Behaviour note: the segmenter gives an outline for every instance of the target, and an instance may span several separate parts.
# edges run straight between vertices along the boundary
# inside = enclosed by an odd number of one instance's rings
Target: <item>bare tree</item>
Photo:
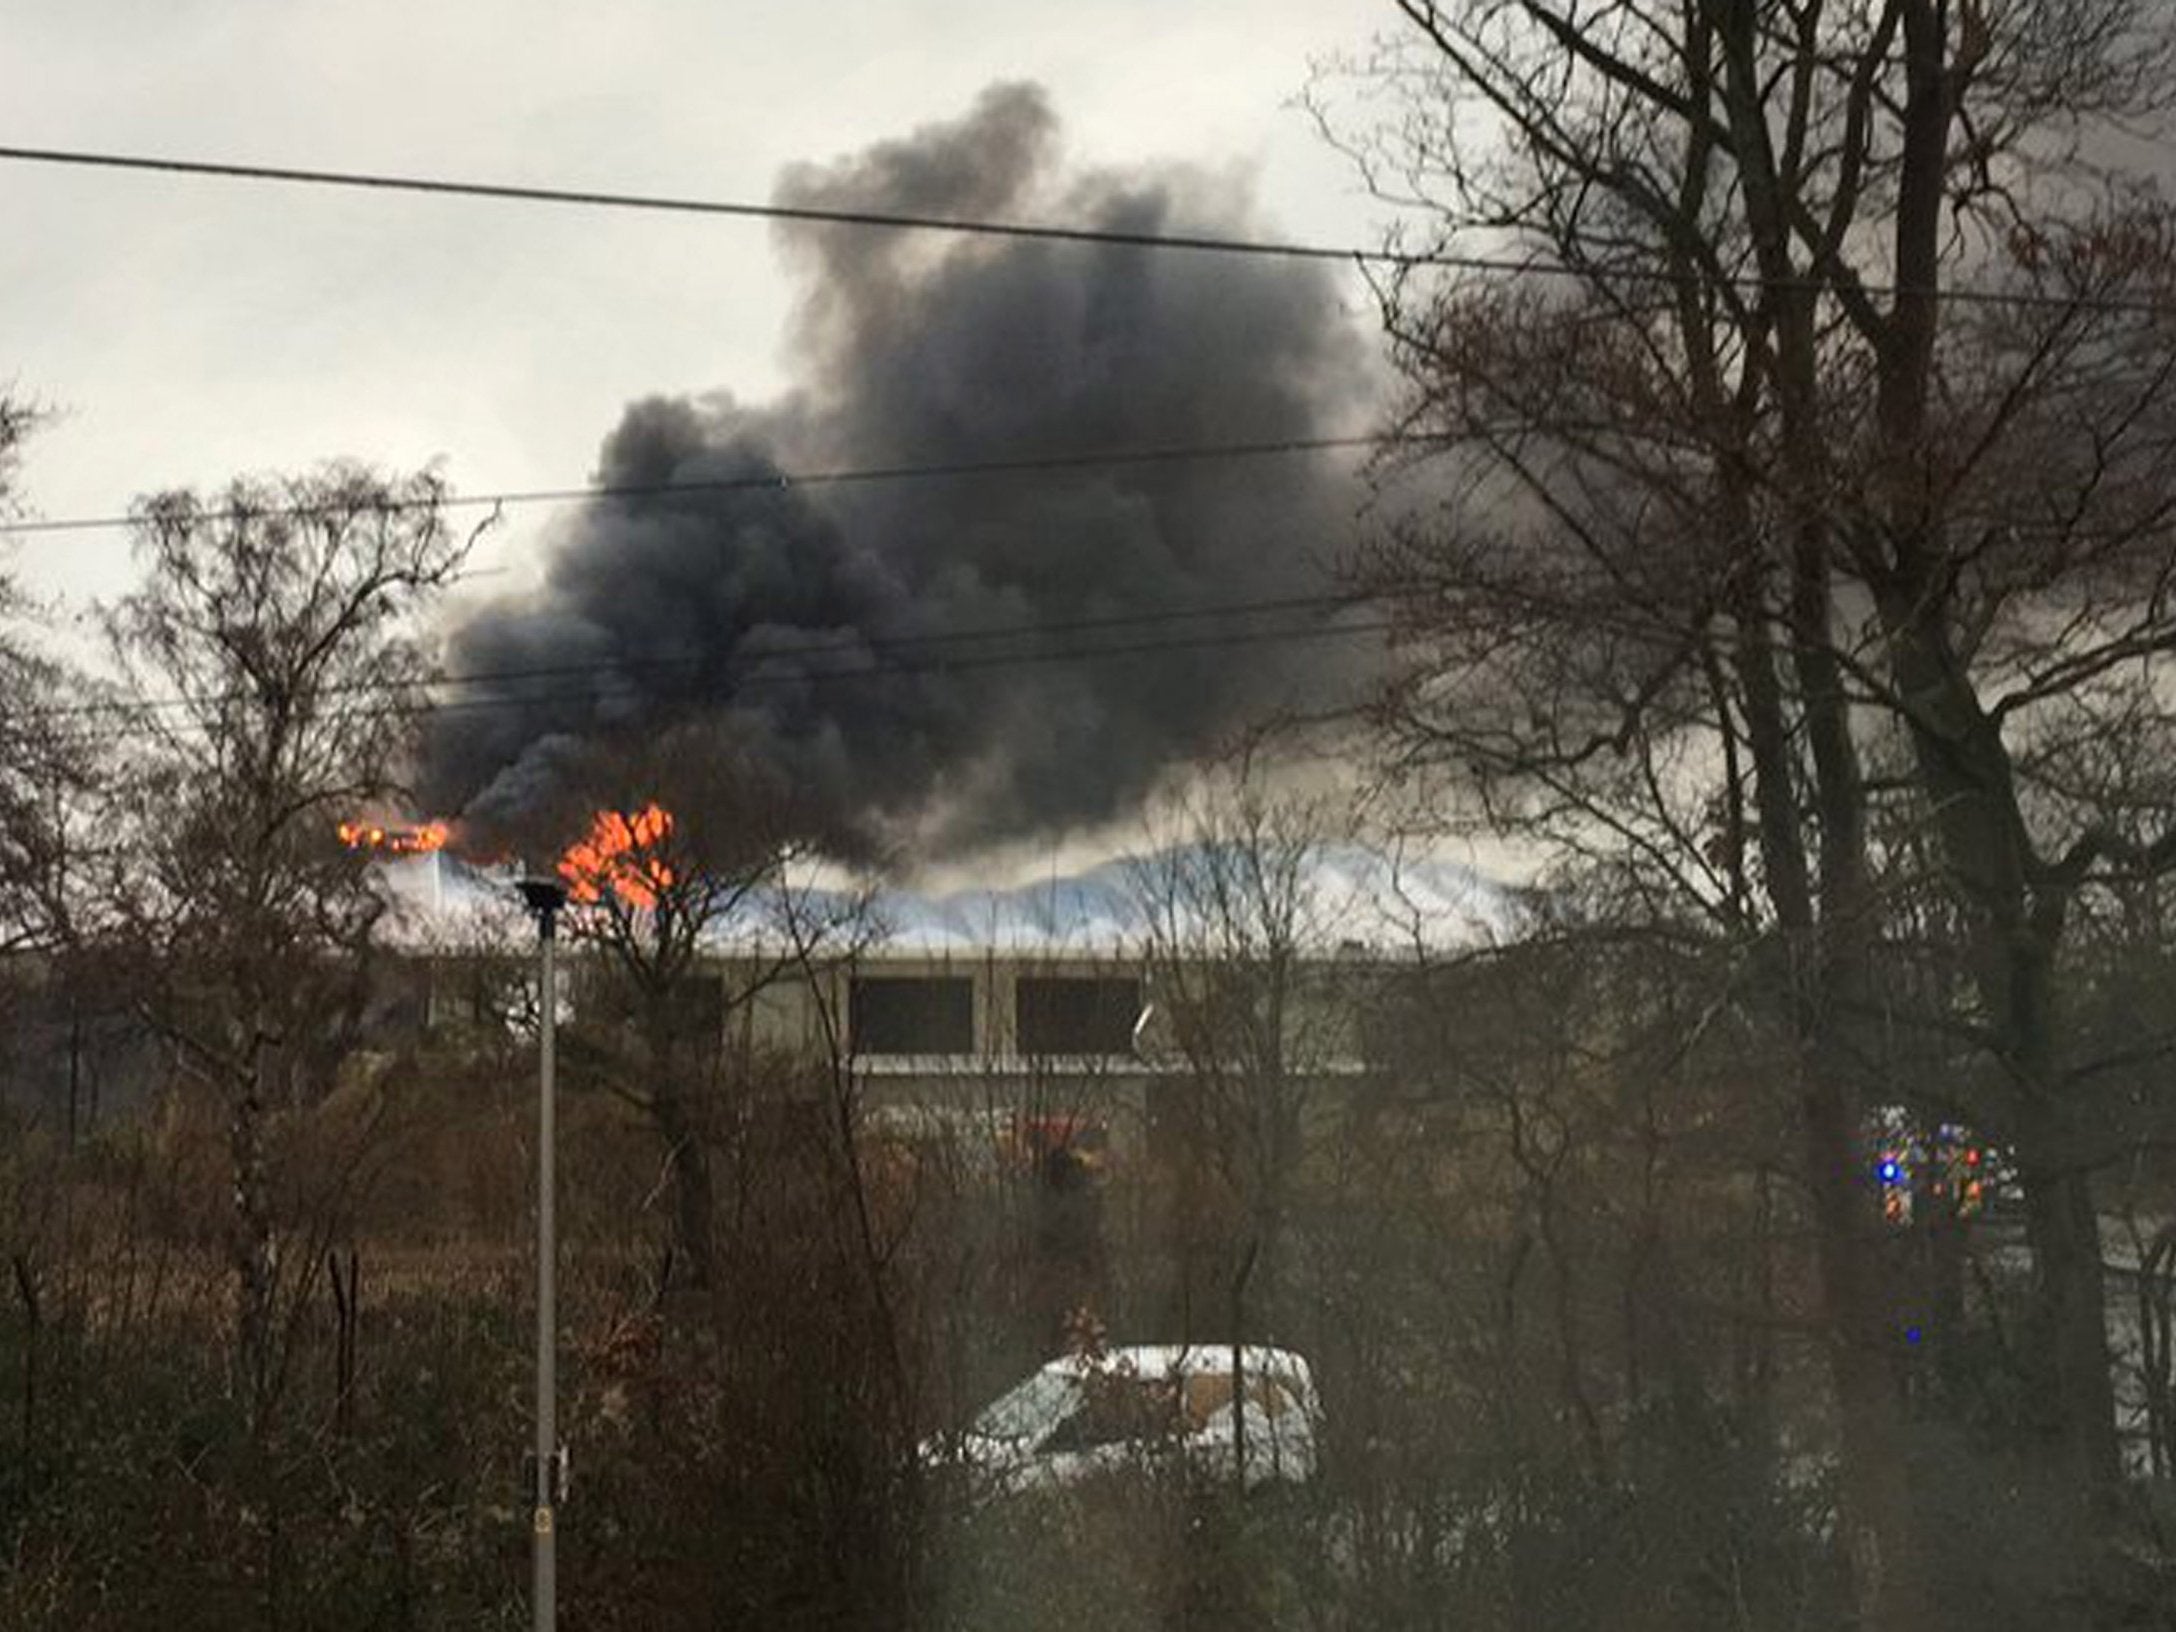
[[[1216,771],[1197,793],[1181,801],[1149,855],[1131,866],[1132,886],[1144,923],[1143,947],[1158,1029],[1187,1069],[1169,1116],[1180,1158],[1182,1283],[1204,1247],[1218,1282],[1208,1316],[1235,1348],[1275,1332],[1290,1286],[1293,1225],[1311,1149],[1343,1107],[1328,1078],[1357,1055],[1351,1020],[1362,1005],[1354,986],[1365,965],[1338,961],[1337,905],[1321,887],[1321,865],[1330,846],[1351,831],[1322,798],[1275,790],[1271,776],[1245,757]]]
[[[120,904],[130,936],[151,950],[157,979],[148,1005],[183,1081],[201,1086],[224,1109],[233,1188],[230,1244],[238,1385],[255,1422],[270,1410],[281,1384],[276,1323],[283,1293],[298,1298],[316,1255],[284,1264],[274,1155],[279,1121],[328,1093],[361,1024],[385,900],[362,858],[340,842],[338,822],[399,794],[401,770],[429,672],[408,620],[457,571],[469,541],[447,527],[436,475],[396,479],[338,464],[305,476],[236,482],[210,498],[179,491],[142,501],[134,517],[144,583],[105,611],[107,639],[128,683],[133,752],[113,791],[117,833],[128,854]]]
[[[35,424],[38,415],[31,405],[11,394],[0,394],[0,503],[14,509],[14,489],[18,470],[22,443]]]
[[[557,865],[570,890],[569,938],[599,953],[596,1024],[585,1025],[576,1040],[584,1064],[650,1123],[664,1147],[674,1212],[672,1245],[689,1286],[714,1288],[715,1154],[771,1063],[741,1021],[756,1000],[785,977],[805,981],[836,939],[851,934],[791,882],[805,852],[770,778],[697,726],[598,759],[587,782],[612,802],[594,814]]]
[[[1922,1624],[1932,1610],[1899,1442],[1898,1321],[1884,1279],[1862,1136],[1870,1097],[1894,1092],[1877,1043],[1876,944],[1909,856],[1884,844],[1874,817],[1892,803],[1914,812],[1968,979],[1955,1025],[1992,1067],[1964,1084],[1971,1117],[2017,1153],[2037,1277],[2031,1355],[2051,1409],[2050,1455],[2076,1489],[2110,1492],[2118,1476],[2091,1173],[2104,1152],[2081,1113],[2059,982],[2064,935],[2080,892],[2176,862],[2176,840],[2105,774],[2109,741],[2174,748],[2156,660],[2171,642],[2167,461],[2176,420],[2167,356],[2168,223],[2146,189],[2108,160],[2119,129],[2160,117],[2171,43],[2164,18],[2135,0],[1881,0],[1872,4],[1399,0],[1405,29],[1376,65],[1406,91],[1402,120],[1355,143],[1380,186],[1435,209],[1442,247],[1488,246],[1521,272],[1410,262],[1381,287],[1395,357],[1410,386],[1402,428],[1447,451],[1418,470],[1385,473],[1395,496],[1436,488],[1391,524],[1361,574],[1403,606],[1411,661],[1381,717],[1407,767],[1455,772],[1485,823],[1607,872],[1627,903],[1741,945],[1797,1055],[1792,1080],[1819,1237],[1842,1433],[1847,1540],[1870,1625]]]
[[[7,885],[0,908],[0,950],[36,949],[49,955],[77,942],[88,870],[71,862],[83,842],[88,796],[112,737],[98,708],[99,690],[90,680],[40,651],[35,639],[36,611],[10,572],[0,572],[0,738],[7,750],[0,758],[0,880]],[[19,450],[40,416],[20,399],[0,395],[0,517],[12,512]]]

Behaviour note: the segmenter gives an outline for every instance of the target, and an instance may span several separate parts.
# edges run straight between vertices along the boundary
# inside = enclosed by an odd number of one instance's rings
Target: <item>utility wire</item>
[[[1629,267],[1569,266],[1536,258],[1341,246],[1294,240],[1253,239],[1206,233],[1134,231],[1067,224],[967,219],[868,209],[791,205],[557,186],[503,183],[391,173],[219,161],[92,150],[0,145],[0,160],[30,164],[465,198],[1001,238],[1368,265],[1384,265],[1672,287],[1722,285],[1754,291],[1769,287],[1824,294],[1829,285],[1818,277],[1771,281],[1754,274],[1711,275]],[[2022,308],[2078,309],[2142,315],[2176,315],[2176,306],[2158,300],[1953,288],[1941,290],[1944,301]],[[1861,282],[1856,290],[1869,297],[1894,297],[1908,291],[1893,283]]]
[[[781,673],[725,676],[683,695],[659,700],[665,708],[693,702],[730,700],[751,692],[932,674],[1029,668],[1062,663],[1088,663],[1166,653],[1216,650],[1274,643],[1337,639],[1390,633],[1398,626],[1393,619],[1203,633],[1021,653],[927,654],[902,660],[880,654],[871,662]],[[599,696],[594,688],[463,698],[425,705],[419,711],[434,715],[525,709],[592,702]],[[117,719],[80,737],[85,742],[118,742],[162,729],[144,710],[170,705],[175,699],[153,703],[122,702],[114,710],[136,710],[138,717]],[[429,682],[359,682],[342,689],[351,694],[375,689],[401,694],[424,688]],[[328,710],[321,718],[332,720],[358,718],[385,707],[350,704]],[[179,733],[202,729],[200,722],[184,721],[167,728]]]
[[[667,706],[686,701],[725,701],[749,691],[930,674],[1002,670],[1180,652],[1208,651],[1253,645],[1319,640],[1388,633],[1398,626],[1393,619],[1198,634],[1037,652],[925,656],[904,661],[881,659],[872,663],[767,675],[722,678],[683,697],[660,699]],[[430,708],[432,715],[591,701],[597,694],[589,689],[514,696],[462,698]]]
[[[896,482],[1081,471],[1253,459],[1323,452],[1451,447],[1492,437],[1529,433],[1595,436],[1608,427],[1573,422],[1545,425],[1510,423],[1438,431],[1390,430],[1379,433],[1112,449],[994,459],[827,469],[727,477],[428,495],[410,498],[198,510],[186,513],[187,523],[208,525],[321,516],[400,514],[412,511],[498,510],[526,505],[598,503],[688,494],[771,492]],[[157,519],[148,512],[55,518],[0,519],[0,537],[63,534],[154,525]],[[2005,514],[2007,524],[2064,530],[2060,523],[2019,523]],[[463,577],[492,575],[506,568],[465,570]]]
[[[324,514],[395,513],[411,510],[495,509],[534,504],[591,503],[688,494],[718,494],[848,486],[912,480],[958,479],[1248,459],[1441,443],[1451,439],[1436,433],[1395,433],[1299,438],[1087,451],[1006,458],[848,468],[727,477],[415,497],[365,505],[330,503],[192,512],[187,519],[200,524]],[[139,515],[112,515],[0,521],[0,535],[26,536],[128,528],[148,519]]]
[[[1306,242],[1231,238],[1213,234],[1143,232],[1072,225],[963,219],[904,212],[766,203],[557,186],[490,182],[386,173],[202,160],[139,154],[0,145],[1,161],[531,203],[1021,239],[1329,261],[1404,261],[1413,257]]]
[[[792,659],[939,651],[951,645],[1084,633],[1120,631],[1194,621],[1340,609],[1364,602],[1371,597],[1343,592],[1166,608],[1053,622],[1022,623],[894,636],[859,636],[766,647],[746,654],[753,665]],[[411,680],[369,679],[335,683],[318,688],[318,694],[431,692],[451,687],[481,687],[543,679],[621,675],[633,671],[699,669],[708,659],[699,655],[614,658],[424,677]],[[152,699],[114,698],[23,711],[26,717],[46,719],[102,715],[138,715],[174,709],[248,701],[249,693],[236,692],[171,695]]]

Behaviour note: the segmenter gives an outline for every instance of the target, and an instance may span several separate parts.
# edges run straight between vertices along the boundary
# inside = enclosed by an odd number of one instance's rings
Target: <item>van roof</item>
[[[1078,1377],[1118,1370],[1149,1378],[1229,1373],[1232,1368],[1232,1345],[1205,1342],[1186,1344],[1113,1345],[1093,1355],[1070,1354],[1047,1362],[1041,1369],[1055,1375]],[[1312,1389],[1311,1371],[1305,1359],[1290,1350],[1265,1345],[1240,1345],[1240,1369],[1289,1378]]]

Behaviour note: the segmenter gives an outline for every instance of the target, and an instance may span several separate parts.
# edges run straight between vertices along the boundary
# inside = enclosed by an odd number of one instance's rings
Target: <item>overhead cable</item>
[[[214,523],[314,515],[364,514],[413,510],[495,509],[538,504],[596,503],[678,495],[776,491],[895,482],[1063,472],[1383,448],[1447,441],[1444,436],[1416,433],[1386,433],[1082,451],[1004,458],[844,468],[663,481],[419,496],[367,504],[340,502],[191,512],[189,521]],[[0,535],[26,536],[129,528],[146,519],[137,514],[0,520]]]
[[[1768,288],[1824,293],[1830,285],[1818,276],[1773,280],[1755,274],[1670,270],[1637,266],[1574,266],[1531,256],[1480,255],[1439,249],[1344,246],[1297,240],[1246,238],[1203,232],[1160,232],[1060,223],[969,219],[876,209],[784,204],[553,185],[496,182],[394,173],[198,159],[163,155],[0,144],[0,160],[31,164],[509,202],[705,216],[1322,262],[1393,266],[1667,287],[1727,286],[1755,291]],[[2163,300],[1947,287],[1939,291],[1945,301],[2015,307],[2176,315],[2176,307]],[[1923,292],[1899,284],[1861,281],[1853,289],[1870,298]]]
[[[758,672],[721,675],[681,695],[657,699],[665,709],[705,701],[727,701],[750,693],[933,674],[1015,669],[1277,643],[1315,641],[1392,633],[1398,626],[1394,619],[1373,619],[1219,631],[1026,652],[925,652],[900,658],[876,647],[871,661],[767,673],[760,668],[771,654],[757,654],[749,660]],[[342,704],[326,711],[324,719],[356,718],[397,706],[432,716],[580,705],[598,700],[597,688],[586,687],[430,700],[425,695],[435,683],[425,681],[378,681],[326,688],[326,695],[382,693],[397,701]],[[165,724],[151,716],[158,710],[211,699],[123,699],[104,706],[111,717],[83,733],[81,741],[121,741],[163,730],[184,735],[205,729],[201,721],[185,720]],[[90,712],[102,705],[78,705],[69,709],[25,712],[26,718]]]
[[[761,647],[744,653],[746,663],[862,655],[884,658],[901,653],[941,653],[949,646],[1087,633],[1099,633],[1278,613],[1333,612],[1372,599],[1349,591],[1163,608],[1085,618],[884,636],[857,631],[852,636]],[[418,677],[412,680],[372,679],[333,683],[317,688],[318,694],[427,692],[461,687],[517,684],[534,680],[590,676],[623,677],[631,673],[696,669],[710,661],[707,657],[662,656],[628,657]],[[24,710],[26,716],[48,719],[96,715],[127,715],[248,701],[246,693],[224,692],[104,699]],[[924,660],[936,665],[948,661],[939,654]]]

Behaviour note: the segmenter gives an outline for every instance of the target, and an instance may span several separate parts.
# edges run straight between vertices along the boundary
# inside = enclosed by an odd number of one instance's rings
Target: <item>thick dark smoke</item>
[[[693,731],[796,795],[801,820],[840,850],[945,853],[1095,822],[1129,810],[1164,769],[1273,707],[1316,704],[1351,675],[1352,642],[1185,645],[1235,626],[1125,621],[1178,609],[1319,592],[1356,495],[1341,466],[1309,454],[1040,472],[658,494],[588,506],[556,540],[542,592],[489,607],[452,633],[448,663],[456,676],[523,675],[462,686],[432,728],[423,792],[483,829],[511,830],[571,796],[601,751]],[[610,486],[701,482],[809,471],[931,466],[1319,436],[1350,425],[1361,387],[1363,347],[1324,268],[1261,258],[801,225],[783,236],[806,287],[795,339],[800,388],[773,404],[657,398],[633,404],[605,442],[597,481]],[[1054,118],[1034,86],[992,87],[966,119],[781,179],[781,202],[973,217],[1063,219],[1117,230],[1250,230],[1243,187],[1190,169],[1066,178],[1056,173]],[[1092,661],[1046,659],[1087,643],[1161,648]],[[1044,632],[961,642],[930,637],[1025,628]]]

